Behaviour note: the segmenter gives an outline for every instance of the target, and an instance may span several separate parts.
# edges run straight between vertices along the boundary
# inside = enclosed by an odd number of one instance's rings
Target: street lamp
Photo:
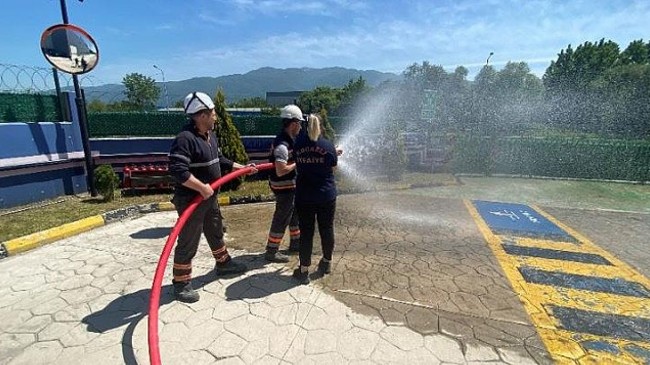
[[[165,104],[166,110],[169,114],[169,105],[168,94],[166,84],[164,71],[156,65],[153,65],[154,68],[160,71],[161,75],[162,73],[163,88],[165,99]]]
[[[489,64],[489,61],[491,57],[492,57],[494,53],[492,52],[490,52],[488,57],[486,61],[486,66],[490,65]]]

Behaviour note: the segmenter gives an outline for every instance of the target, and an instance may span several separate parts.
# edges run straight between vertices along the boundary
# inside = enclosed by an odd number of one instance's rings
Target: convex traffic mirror
[[[97,65],[99,58],[99,54],[96,42],[86,31],[79,27],[69,24],[59,24],[48,28],[43,33],[41,37],[41,48],[42,52],[49,63],[59,70],[71,74],[83,74],[89,72]]]

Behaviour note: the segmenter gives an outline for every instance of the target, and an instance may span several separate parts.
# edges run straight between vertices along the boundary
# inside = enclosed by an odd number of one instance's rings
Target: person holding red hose
[[[174,295],[178,301],[190,303],[199,301],[199,294],[191,285],[192,261],[197,251],[201,233],[205,235],[216,262],[214,269],[217,275],[244,273],[248,267],[231,259],[223,239],[223,223],[216,193],[209,184],[221,177],[222,168],[235,170],[253,166],[252,174],[257,172],[254,164],[242,165],[223,156],[219,148],[217,137],[213,131],[216,120],[215,106],[211,98],[203,92],[194,92],[187,95],[184,100],[184,110],[191,120],[176,137],[172,144],[169,155],[169,172],[176,181],[175,191],[172,201],[180,217],[198,193],[203,199],[180,232],[174,253],[173,276]]]
[[[293,152],[293,143],[301,128],[301,123],[304,119],[302,112],[298,106],[291,104],[282,108],[280,115],[282,122],[282,129],[273,142],[269,159],[275,168],[269,173],[269,185],[275,197],[275,208],[268,235],[266,247],[265,259],[270,262],[284,263],[289,262],[289,257],[278,250],[288,226],[289,230],[289,252],[295,252],[299,251],[300,234],[298,219],[294,207],[295,185],[296,173]]]

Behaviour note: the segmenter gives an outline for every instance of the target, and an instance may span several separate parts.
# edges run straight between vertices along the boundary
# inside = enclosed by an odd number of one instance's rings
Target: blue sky
[[[86,80],[85,84],[119,83],[126,73],[137,72],[162,80],[162,76],[152,65],[157,64],[164,72],[167,81],[206,76],[218,76],[247,72],[265,66],[280,68],[337,66],[400,73],[410,64],[426,60],[452,70],[459,65],[469,67],[471,79],[492,51],[491,64],[500,69],[507,61],[526,61],[534,72],[540,76],[559,51],[567,46],[602,38],[614,40],[623,50],[633,39],[650,39],[650,0],[535,1],[495,0],[425,0],[421,1],[349,0],[129,0],[66,0],[70,22],[87,30],[96,40],[100,53],[99,64]],[[2,0],[0,23],[4,25],[0,38],[0,63],[48,67],[38,45],[42,30],[61,21],[59,0]]]

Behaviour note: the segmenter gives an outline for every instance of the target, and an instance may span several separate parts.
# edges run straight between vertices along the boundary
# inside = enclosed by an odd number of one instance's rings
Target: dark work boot
[[[301,272],[300,268],[296,268],[293,272],[292,277],[298,280],[298,282],[302,285],[307,285],[310,283],[309,274],[308,272]]]
[[[199,301],[200,297],[198,292],[192,288],[191,282],[173,282],[174,289],[174,293],[176,300],[186,303],[193,303]]]
[[[246,272],[248,269],[246,265],[242,263],[238,263],[231,258],[226,261],[227,262],[222,263],[216,262],[214,270],[217,276],[222,275],[240,274]]]
[[[264,257],[266,261],[277,263],[286,263],[290,261],[290,257],[286,255],[277,251],[269,251],[267,250]]]
[[[325,261],[322,259],[321,259],[318,264],[318,271],[322,274],[330,274],[331,272],[331,262]]]

